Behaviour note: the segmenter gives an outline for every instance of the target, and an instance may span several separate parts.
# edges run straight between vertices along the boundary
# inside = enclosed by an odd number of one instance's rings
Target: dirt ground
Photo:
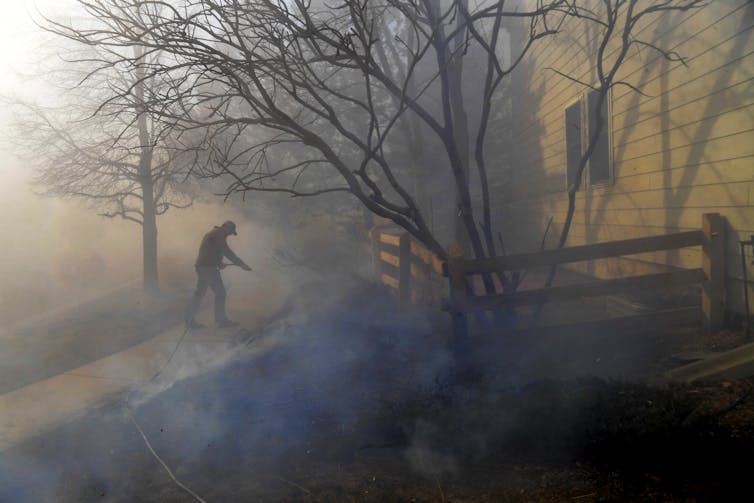
[[[132,411],[117,397],[58,428],[0,454],[0,501],[19,502],[142,501],[146,502],[221,501],[464,502],[731,501],[749,486],[747,476],[754,449],[754,389],[749,381],[722,381],[692,384],[648,384],[637,376],[660,371],[672,363],[658,348],[658,333],[629,345],[604,336],[600,344],[529,341],[478,341],[473,364],[463,367],[453,364],[442,329],[422,316],[398,315],[384,294],[367,288],[347,291],[329,303],[312,303],[273,333],[261,333],[226,366],[177,383]],[[699,346],[699,338],[672,336],[672,349]],[[730,332],[705,343],[728,347],[741,336]],[[630,355],[643,358],[641,368],[628,373]],[[269,350],[252,353],[248,349],[267,341]],[[165,467],[194,494],[196,498],[172,479]],[[611,375],[603,369],[614,364],[617,371]]]

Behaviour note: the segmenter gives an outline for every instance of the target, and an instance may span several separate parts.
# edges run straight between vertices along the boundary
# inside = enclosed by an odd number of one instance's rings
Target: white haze
[[[61,240],[64,248],[67,231],[58,220],[73,206],[35,196],[28,184],[30,177],[30,166],[25,166],[10,152],[4,149],[0,153],[0,239],[4,244],[2,258],[0,262],[0,275],[3,279],[0,288],[0,326],[6,325],[10,317],[17,318],[18,309],[22,307],[42,307],[43,285],[48,292],[55,287],[50,284],[53,274],[55,255],[52,251]],[[39,11],[60,13],[67,2],[59,0],[13,0],[4,2],[0,19],[0,96],[34,98],[35,94],[44,92],[29,76],[33,71],[32,63],[45,36],[35,24],[31,16],[38,17]],[[0,128],[7,134],[13,126],[7,109],[0,109]],[[78,214],[68,218],[78,219]],[[31,297],[35,297],[41,302],[35,302]],[[33,288],[36,293],[28,293]]]
[[[79,201],[38,197],[30,183],[34,167],[20,162],[6,142],[0,148],[0,241],[2,248],[0,259],[0,340],[8,328],[19,321],[129,283],[137,286],[141,280],[141,229],[134,223],[102,217]],[[77,19],[72,0],[4,0],[0,20],[0,96],[42,102],[54,96],[34,74],[38,72],[41,55],[54,53],[54,40],[34,23],[45,16],[66,20]],[[191,209],[169,213],[158,220],[161,282],[169,289],[193,280],[192,261],[201,235],[214,225],[228,218],[243,219],[240,215],[223,206],[218,198],[217,204],[200,204]],[[12,118],[6,108],[0,107],[0,138],[12,133]],[[240,222],[242,231],[250,231],[250,223]],[[45,66],[53,66],[54,61],[44,61]]]

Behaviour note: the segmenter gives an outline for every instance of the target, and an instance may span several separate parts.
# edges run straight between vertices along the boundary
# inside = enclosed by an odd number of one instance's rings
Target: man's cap
[[[233,235],[237,235],[235,222],[228,220],[223,223],[221,227],[225,228],[229,233]]]

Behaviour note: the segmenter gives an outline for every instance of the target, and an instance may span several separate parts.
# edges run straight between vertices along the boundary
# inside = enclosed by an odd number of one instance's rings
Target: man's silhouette
[[[222,260],[226,257],[244,270],[251,271],[250,267],[231,250],[227,243],[227,236],[232,235],[237,235],[235,223],[231,221],[226,221],[220,226],[216,226],[203,237],[195,265],[198,278],[196,289],[186,311],[185,322],[187,328],[199,328],[203,326],[194,320],[195,314],[208,287],[212,289],[214,294],[214,318],[218,327],[231,327],[238,324],[228,319],[225,312],[226,291],[219,271],[224,267]]]

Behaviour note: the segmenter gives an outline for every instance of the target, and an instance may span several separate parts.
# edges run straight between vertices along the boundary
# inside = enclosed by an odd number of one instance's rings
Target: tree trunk
[[[154,181],[152,170],[153,149],[144,102],[145,84],[142,70],[137,69],[136,75],[137,79],[134,87],[137,116],[137,123],[140,145],[139,178],[142,191],[142,230],[143,252],[143,288],[147,291],[157,291],[159,287],[158,278],[156,208],[154,194]],[[142,59],[142,51],[141,47],[135,47],[135,53],[138,60]]]
[[[143,208],[142,241],[143,239],[143,286],[146,291],[157,291],[159,288],[157,258],[157,238],[156,211],[154,201],[153,187],[151,177],[142,180]],[[150,162],[151,165],[151,153],[149,153]]]
[[[455,138],[466,182],[471,187],[469,163],[470,157],[468,123],[468,118],[464,103],[463,88],[463,68],[466,37],[465,19],[457,13],[457,23],[460,31],[454,40],[455,44],[450,51],[448,68],[449,78],[449,88],[451,100]],[[454,214],[454,231],[455,241],[463,247],[465,251],[469,252],[469,236],[466,222],[461,214],[462,208],[462,198],[456,191]],[[459,0],[459,10],[468,11],[468,0]]]

